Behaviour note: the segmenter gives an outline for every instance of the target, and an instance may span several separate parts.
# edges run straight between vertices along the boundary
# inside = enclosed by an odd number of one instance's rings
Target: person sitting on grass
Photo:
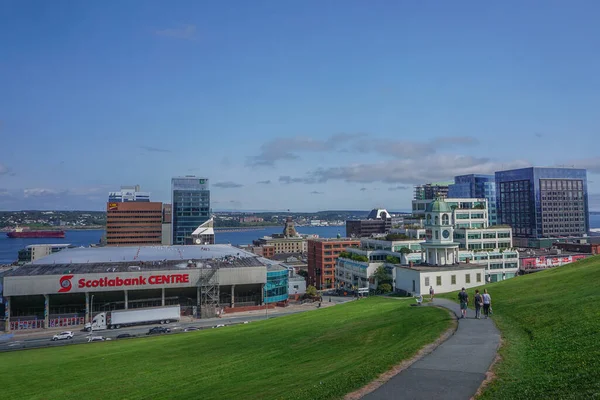
[[[464,286],[461,291],[462,292],[459,292],[458,296],[460,303],[461,315],[462,313],[461,318],[466,318],[468,302],[468,295],[466,292]]]

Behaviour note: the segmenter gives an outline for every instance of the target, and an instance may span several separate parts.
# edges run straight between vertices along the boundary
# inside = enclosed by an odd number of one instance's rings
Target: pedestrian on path
[[[480,293],[478,289],[476,289],[474,299],[475,305],[476,319],[480,319],[481,315],[481,309],[483,305],[483,297]]]
[[[432,286],[430,286],[429,295],[430,293],[430,301],[433,301],[434,295],[434,290]]]
[[[483,309],[486,320],[489,316],[489,312],[491,307],[491,297],[488,293],[487,289],[484,289],[483,300]]]
[[[460,303],[461,314],[462,314],[461,318],[466,318],[467,313],[468,299],[468,295],[466,292],[464,286],[461,291],[462,292],[459,292],[458,296]]]

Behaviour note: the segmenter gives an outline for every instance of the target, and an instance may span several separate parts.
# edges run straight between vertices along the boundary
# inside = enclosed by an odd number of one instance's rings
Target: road
[[[52,341],[52,336],[59,331],[52,331],[45,337],[30,337],[15,335],[9,340],[4,342],[0,342],[0,352],[14,351],[18,350],[62,346],[76,344],[88,343],[90,333],[82,331],[73,331],[74,335],[73,339],[69,339]],[[162,325],[171,329],[171,334],[183,333],[186,327],[196,327],[202,329],[211,329],[218,325],[223,325],[228,326],[267,319],[267,314],[262,312],[258,314],[236,316],[234,314],[221,318],[215,318],[204,320],[199,320],[187,323],[178,322]],[[146,335],[150,328],[161,325],[143,325],[123,328],[116,330],[110,330],[94,331],[92,336],[100,336],[112,340],[131,340],[130,338],[126,339],[116,339],[117,336],[125,333],[133,335],[137,338],[150,336]],[[293,309],[279,309],[275,312],[269,311],[268,318],[270,319],[292,314],[315,310],[317,303],[294,307]],[[328,297],[324,297],[324,307],[353,300],[351,297],[331,297],[331,304],[328,304]]]

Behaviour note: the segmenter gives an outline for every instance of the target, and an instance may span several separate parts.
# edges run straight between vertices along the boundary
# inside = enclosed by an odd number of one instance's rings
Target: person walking
[[[481,309],[483,305],[483,297],[480,293],[478,289],[476,289],[474,298],[475,306],[476,319],[480,319],[481,315]]]
[[[434,295],[434,290],[432,286],[431,285],[429,291],[430,297],[430,301],[433,301]]]
[[[483,309],[486,320],[489,316],[489,312],[491,307],[491,297],[488,292],[487,289],[484,289],[483,300]]]
[[[460,303],[461,314],[462,314],[461,318],[466,318],[467,313],[468,299],[468,295],[463,286],[461,292],[459,292],[458,296]]]

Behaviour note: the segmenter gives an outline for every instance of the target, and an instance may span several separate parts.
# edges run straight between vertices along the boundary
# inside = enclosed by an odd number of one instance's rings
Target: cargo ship
[[[27,228],[21,228],[17,227],[12,231],[7,233],[8,238],[65,238],[65,232],[61,230],[31,230]]]

